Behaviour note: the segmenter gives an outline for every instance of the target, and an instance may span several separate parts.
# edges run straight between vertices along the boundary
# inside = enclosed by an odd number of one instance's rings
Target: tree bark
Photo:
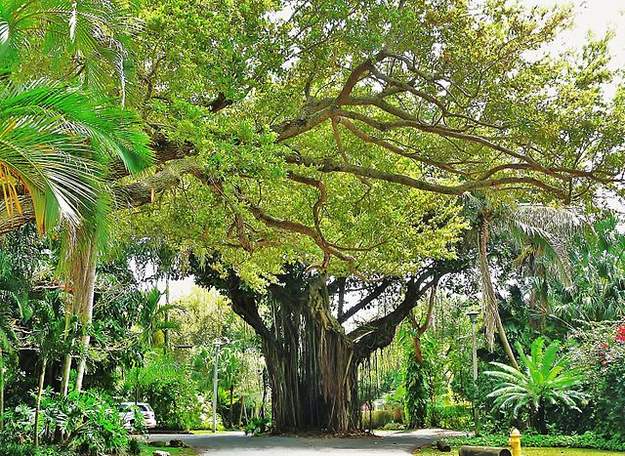
[[[498,334],[502,346],[512,366],[519,370],[519,366],[506,334],[501,318],[495,293],[488,261],[488,244],[490,233],[490,214],[483,214],[482,221],[479,228],[478,243],[478,260],[482,283],[482,289],[484,305],[484,314],[487,336],[487,341],[492,350],[495,330]]]
[[[276,333],[282,336],[279,341],[264,340],[264,346],[272,394],[272,415],[274,432],[295,432],[304,430],[343,433],[354,431],[357,426],[356,378],[357,366],[354,359],[353,346],[336,320],[330,312],[330,303],[324,276],[316,276],[300,294],[283,293],[279,289],[278,298],[280,303],[276,323]]]
[[[357,429],[356,373],[357,365],[353,350],[353,345],[330,311],[330,302],[324,276],[317,276],[310,281],[290,276],[284,287],[277,285],[271,287],[271,297],[277,306],[273,329],[266,328],[260,317],[255,300],[243,291],[237,278],[232,278],[228,287],[235,312],[251,325],[261,337],[272,397],[272,422],[274,433],[310,431],[317,432],[347,433]]]
[[[41,368],[39,378],[37,394],[36,399],[35,416],[34,423],[35,421],[34,430],[34,446],[37,447],[39,446],[39,426],[38,426],[41,404],[42,395],[44,387],[45,376],[47,365],[47,358],[44,356],[41,361]]]
[[[86,370],[87,352],[89,348],[91,338],[89,333],[93,318],[93,310],[95,289],[96,269],[96,256],[95,241],[89,242],[88,251],[89,256],[85,261],[86,268],[83,273],[84,280],[82,286],[85,288],[79,292],[76,297],[78,299],[77,306],[80,310],[80,318],[82,330],[81,343],[80,358],[77,370],[76,391],[82,391],[84,375]]]
[[[247,288],[232,270],[225,279],[198,264],[194,271],[196,283],[207,286],[216,286],[224,290],[230,298],[233,310],[253,328],[261,340],[267,368],[272,397],[272,424],[275,432],[292,432],[303,431],[341,433],[357,431],[359,423],[359,403],[357,395],[357,382],[358,366],[374,352],[392,342],[397,327],[443,274],[446,267],[431,265],[423,269],[422,273],[410,279],[400,279],[405,289],[404,296],[388,314],[362,325],[348,334],[330,311],[330,301],[325,275],[310,276],[310,272],[293,265],[291,271],[279,276],[278,283],[270,285],[267,295],[260,295]],[[271,316],[262,317],[258,308],[263,300],[268,300],[272,309]]]

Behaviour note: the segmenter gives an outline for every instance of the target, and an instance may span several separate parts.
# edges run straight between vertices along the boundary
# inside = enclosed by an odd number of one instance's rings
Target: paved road
[[[458,435],[458,433],[436,429],[407,432],[378,432],[379,437],[341,439],[337,438],[285,437],[266,436],[254,437],[247,437],[242,433],[234,432],[200,435],[150,435],[150,441],[167,441],[173,439],[179,439],[200,450],[201,455],[227,454],[231,456],[247,456],[251,454],[265,456],[289,456],[336,455],[383,456],[411,454],[415,449],[444,436]]]

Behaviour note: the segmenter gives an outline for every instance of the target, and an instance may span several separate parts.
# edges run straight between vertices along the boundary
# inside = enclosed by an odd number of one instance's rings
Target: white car
[[[157,425],[154,412],[150,405],[146,403],[124,402],[119,405],[119,414],[125,428],[130,430],[134,427],[135,415],[135,410],[142,413],[144,420],[144,424],[147,429],[154,429]]]

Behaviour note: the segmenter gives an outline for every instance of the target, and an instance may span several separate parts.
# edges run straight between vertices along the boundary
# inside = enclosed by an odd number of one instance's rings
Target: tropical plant
[[[560,404],[570,408],[577,409],[578,402],[586,398],[585,394],[578,390],[583,380],[582,373],[578,370],[569,368],[567,358],[559,354],[561,344],[557,341],[553,341],[545,348],[545,339],[537,338],[531,345],[530,355],[526,355],[520,343],[516,345],[521,360],[522,370],[497,362],[491,362],[499,370],[485,372],[488,376],[501,380],[497,388],[487,396],[495,399],[495,405],[501,408],[511,408],[513,414],[517,417],[522,410],[528,412],[532,423],[540,433],[545,434],[547,430],[546,416],[547,406]]]
[[[512,205],[500,204],[495,207],[488,201],[468,195],[468,206],[477,219],[478,259],[484,307],[484,319],[488,344],[492,349],[494,341],[494,333],[498,334],[509,361],[515,368],[519,367],[500,316],[492,271],[489,262],[489,242],[493,234],[521,252],[514,262],[519,266],[525,265],[533,284],[529,302],[530,306],[539,308],[539,312],[544,315],[547,311],[546,281],[550,278],[559,278],[566,287],[571,287],[569,252],[570,244],[583,225],[583,221],[575,209],[564,207],[558,208],[537,204]]]
[[[139,339],[141,344],[147,349],[159,347],[165,347],[165,333],[168,331],[178,331],[181,325],[176,321],[169,319],[169,313],[174,310],[181,310],[179,306],[172,304],[160,304],[160,300],[163,294],[155,287],[142,293],[142,300],[139,318]]]
[[[569,323],[578,326],[586,322],[609,320],[618,320],[625,317],[625,307],[622,303],[625,299],[625,243],[625,236],[619,228],[620,222],[617,216],[612,215],[593,223],[591,230],[577,237],[572,245],[571,253],[572,275],[575,285],[574,289],[568,288],[558,281],[549,280],[549,302],[554,314]]]
[[[144,367],[137,367],[128,372],[122,393],[129,397],[134,394],[137,401],[143,400],[149,403],[155,411],[156,418],[160,426],[174,430],[188,430],[200,425],[200,405],[196,389],[186,365],[178,362],[170,356],[163,354],[154,354],[147,359]]]

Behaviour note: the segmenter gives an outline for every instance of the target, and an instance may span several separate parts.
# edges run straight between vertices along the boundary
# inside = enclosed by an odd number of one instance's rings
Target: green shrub
[[[35,449],[31,444],[8,443],[0,446],[1,454],[3,456],[75,456],[75,453],[55,447],[47,446]]]
[[[401,423],[395,422],[394,421],[384,425],[382,429],[385,430],[403,430],[405,429],[405,425]]]
[[[246,435],[259,435],[265,433],[270,429],[271,423],[269,419],[265,417],[266,418],[260,417],[256,417],[258,418],[253,418],[245,425],[244,430]]]
[[[431,406],[429,412],[430,416],[428,422],[432,424],[432,426],[448,429],[461,430],[468,430],[474,427],[473,415],[471,406],[460,404],[449,405],[437,403],[433,406]]]
[[[362,411],[362,423],[365,428],[372,429],[381,429],[388,424],[396,421],[394,412],[390,410],[373,410],[370,415],[370,411]]]
[[[62,448],[41,446],[36,452],[29,445],[33,438],[35,409],[21,405],[5,413],[5,429],[0,435],[0,447],[9,455],[40,455],[44,456],[62,454],[61,450],[66,450],[74,456],[78,454],[92,456],[124,453],[128,443],[128,433],[123,427],[117,409],[108,396],[94,391],[85,391],[81,393],[73,392],[66,397],[46,394],[43,398],[38,429],[41,441],[44,445],[56,443],[59,435],[63,434]]]
[[[160,356],[149,359],[145,367],[132,369],[129,373],[123,388],[125,396],[134,398],[138,395],[140,401],[148,402],[154,410],[156,419],[161,427],[173,430],[187,430],[198,427],[201,422],[201,411],[194,384],[188,371],[173,359],[165,356]]]
[[[127,451],[129,455],[134,456],[139,456],[141,452],[141,445],[137,439],[133,438],[129,440],[128,445],[128,449]]]
[[[124,428],[116,407],[111,398],[101,392],[85,391],[80,393],[73,391],[66,397],[54,396],[45,398],[42,403],[41,426],[42,437],[50,441],[62,430],[64,435],[63,446],[76,451],[81,455],[98,456],[105,454],[124,454],[128,444],[128,432]]]
[[[612,451],[625,451],[625,444],[617,439],[606,439],[592,432],[588,432],[578,435],[549,435],[527,434],[523,435],[521,439],[522,446],[529,447],[552,447],[581,448],[594,449]],[[508,441],[509,437],[506,435],[486,435],[475,437],[466,437],[450,439],[449,443],[453,446],[469,445],[503,447],[508,446]]]

